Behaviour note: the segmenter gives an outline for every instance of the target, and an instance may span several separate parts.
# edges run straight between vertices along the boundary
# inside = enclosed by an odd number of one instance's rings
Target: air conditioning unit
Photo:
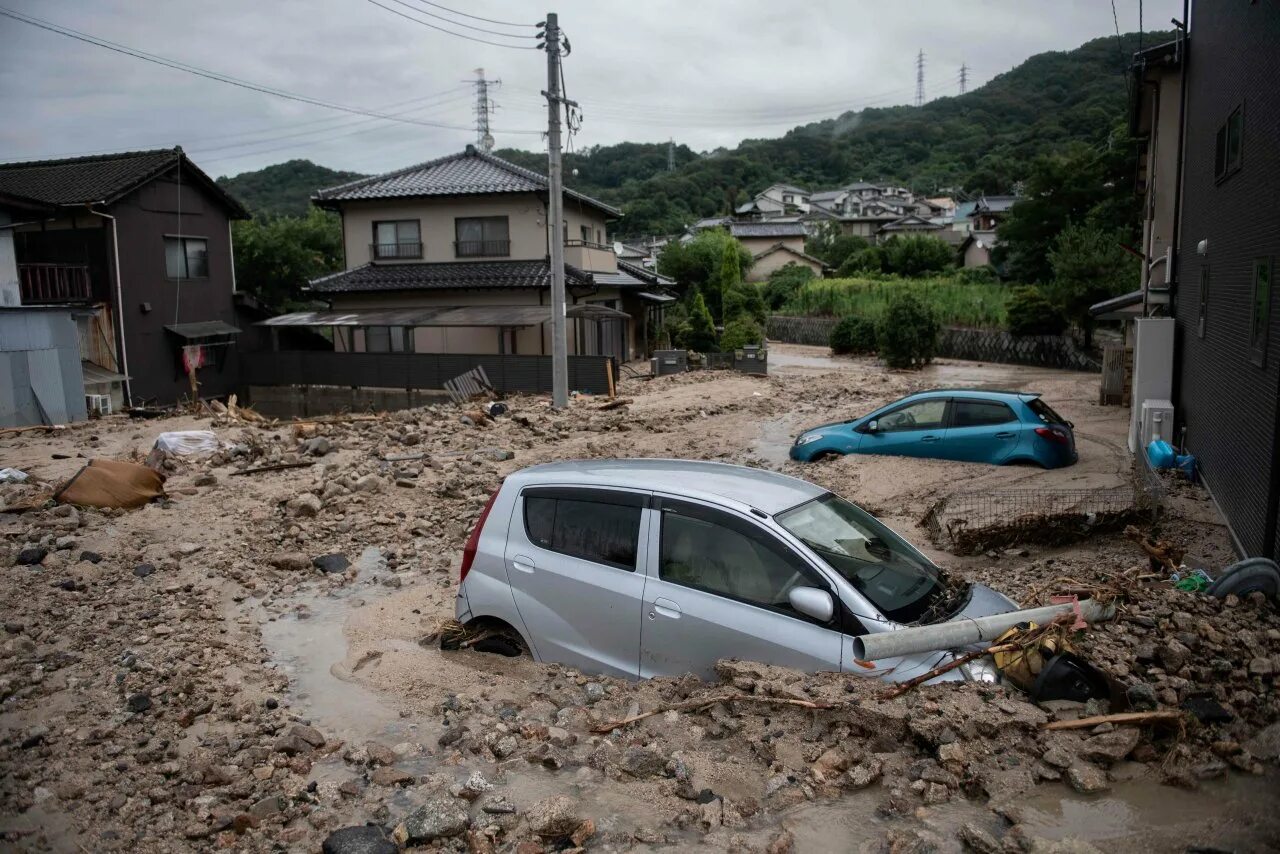
[[[1149,399],[1143,401],[1141,409],[1140,434],[1141,447],[1145,449],[1151,441],[1160,440],[1173,444],[1174,428],[1174,407],[1170,400]]]
[[[109,395],[89,394],[85,395],[86,410],[91,414],[95,414],[101,416],[106,415],[110,415],[112,411],[111,399]]]
[[[659,350],[654,353],[652,363],[654,376],[663,376],[688,372],[688,352],[683,350]]]

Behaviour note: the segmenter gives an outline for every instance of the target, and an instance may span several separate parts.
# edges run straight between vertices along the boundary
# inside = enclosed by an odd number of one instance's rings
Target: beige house
[[[807,232],[806,226],[801,221],[757,221],[731,222],[728,226],[730,234],[754,257],[780,244],[798,253],[803,253]]]
[[[753,264],[747,275],[747,281],[758,282],[766,281],[773,272],[791,263],[807,267],[818,277],[822,275],[823,265],[820,260],[779,241],[767,249],[755,254]]]
[[[569,354],[613,356],[622,362],[645,354],[648,327],[657,322],[662,305],[674,300],[662,290],[672,282],[638,265],[620,263],[607,239],[608,222],[622,215],[614,207],[565,189],[563,222],[548,224],[547,178],[469,146],[461,153],[316,192],[312,202],[341,216],[347,270],[311,281],[309,293],[331,304],[328,312],[298,313],[269,321],[272,326],[297,325],[331,327],[335,351],[540,355],[552,353],[549,239],[564,240]]]

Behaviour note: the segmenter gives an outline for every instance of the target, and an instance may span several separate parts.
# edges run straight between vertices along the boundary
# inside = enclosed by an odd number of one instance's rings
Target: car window
[[[524,517],[526,533],[532,544],[548,550],[634,572],[636,564],[638,536],[642,507],[639,502],[610,503],[609,496],[593,491],[589,497],[575,498],[568,495],[528,493],[524,494]],[[620,502],[628,499],[620,497]]]
[[[795,586],[813,586],[801,559],[776,539],[752,525],[729,514],[691,503],[662,500],[661,517],[659,577],[666,581],[698,588],[758,605],[794,613],[789,602],[789,592]]]
[[[1048,424],[1064,424],[1067,422],[1057,412],[1040,398],[1036,398],[1026,402],[1028,407],[1035,413],[1040,420]]]
[[[969,427],[1002,424],[1016,420],[1013,412],[1006,404],[996,401],[954,400],[951,426],[958,427]]]
[[[887,432],[940,428],[943,423],[947,402],[945,398],[923,400],[909,404],[877,418],[877,432]]]

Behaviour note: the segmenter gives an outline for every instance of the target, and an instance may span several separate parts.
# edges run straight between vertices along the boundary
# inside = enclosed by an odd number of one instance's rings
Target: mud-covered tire
[[[1206,589],[1206,593],[1222,599],[1231,594],[1242,596],[1259,591],[1275,602],[1280,596],[1280,569],[1274,561],[1266,558],[1257,557],[1244,560],[1230,566]]]
[[[524,654],[523,646],[519,641],[509,637],[498,635],[475,642],[471,648],[477,651],[511,657],[518,657]]]

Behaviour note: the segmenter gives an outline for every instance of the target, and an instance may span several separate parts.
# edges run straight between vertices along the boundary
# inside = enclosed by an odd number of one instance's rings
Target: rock
[[[628,749],[619,764],[623,770],[637,777],[651,777],[664,775],[667,760],[664,754],[651,748],[635,746]]]
[[[882,771],[882,764],[878,759],[861,763],[848,771],[847,776],[849,785],[856,789],[866,788],[874,783],[880,778]]]
[[[960,839],[966,848],[978,854],[1002,854],[1004,849],[1001,845],[992,835],[975,824],[971,822],[962,826],[959,832]]]
[[[355,481],[354,486],[357,491],[368,492],[374,492],[381,491],[385,485],[385,481],[379,476],[375,474],[368,474],[361,477]]]
[[[277,569],[288,571],[304,571],[310,568],[312,562],[305,553],[297,552],[279,552],[270,556],[269,561],[270,565]]]
[[[416,482],[408,478],[396,478],[394,482],[395,486],[402,488],[407,488],[412,489],[417,487]]]
[[[302,446],[304,454],[314,456],[323,456],[329,454],[333,449],[333,443],[326,437],[322,436],[318,436],[305,441]]]
[[[1058,746],[1052,746],[1042,753],[1041,759],[1044,763],[1052,767],[1060,769],[1064,769],[1068,767],[1072,764],[1072,758],[1065,750]]]
[[[149,710],[152,706],[152,699],[147,693],[137,693],[130,696],[126,702],[126,706],[130,712],[139,713]]]
[[[1186,662],[1190,652],[1185,646],[1176,640],[1170,640],[1158,649],[1157,656],[1163,668],[1170,673],[1176,673]]]
[[[1116,763],[1127,757],[1137,746],[1140,739],[1140,733],[1137,727],[1122,727],[1090,737],[1079,747],[1078,754],[1081,758],[1106,765]]]
[[[20,551],[14,565],[25,566],[33,566],[38,565],[45,559],[48,554],[48,550],[43,548],[35,547],[31,548],[25,548]]]
[[[538,802],[528,811],[527,819],[530,830],[537,835],[547,838],[553,838],[566,836],[574,832],[581,822],[577,810],[577,805],[574,800],[564,795],[557,795]]]
[[[394,764],[398,757],[394,751],[390,748],[377,742],[370,741],[365,744],[365,759],[370,766],[385,766]]]
[[[1088,794],[1109,790],[1109,784],[1103,771],[1095,766],[1082,763],[1073,763],[1066,771],[1067,779],[1072,788],[1081,793]]]
[[[283,811],[287,805],[284,797],[277,795],[272,795],[259,800],[252,805],[249,810],[249,814],[260,820]]]
[[[343,573],[352,565],[346,556],[340,553],[332,553],[316,557],[311,562],[314,567],[325,573]]]
[[[326,742],[326,737],[317,729],[308,725],[296,724],[290,730],[290,735],[297,737],[313,747],[322,747]]]
[[[371,825],[342,828],[333,832],[322,842],[321,854],[398,854],[399,848],[385,834],[381,828]]]
[[[391,787],[405,786],[414,782],[414,776],[403,770],[388,766],[382,766],[374,770],[370,777],[370,781],[376,785]]]
[[[1251,676],[1269,676],[1273,674],[1274,670],[1274,666],[1271,659],[1263,657],[1255,657],[1249,662],[1248,671]]]
[[[558,748],[569,748],[577,742],[577,736],[562,728],[553,726],[548,729],[547,740],[554,746]]]
[[[587,704],[593,704],[605,698],[606,694],[606,690],[602,684],[594,682],[589,682],[583,688],[586,698]]]
[[[794,851],[795,843],[793,834],[789,831],[785,830],[781,830],[772,837],[765,850],[765,854],[790,854]]]
[[[1136,710],[1141,711],[1154,710],[1158,704],[1156,693],[1153,687],[1145,683],[1136,683],[1126,688],[1126,695],[1132,707]]]
[[[296,517],[307,518],[315,517],[320,511],[323,505],[320,498],[309,492],[305,492],[289,500],[286,505],[291,514]]]
[[[97,564],[101,562],[103,558],[100,554],[89,550],[85,550],[80,553],[78,560],[84,562],[88,562],[93,564]]]
[[[133,575],[140,578],[144,578],[153,574],[156,570],[155,565],[148,563],[142,563],[135,566],[132,571]]]
[[[1250,741],[1246,742],[1244,746],[1250,754],[1261,759],[1273,761],[1280,760],[1280,721],[1271,724],[1257,733]]]
[[[491,748],[495,756],[500,759],[508,757],[515,753],[519,745],[518,740],[512,735],[507,735],[497,740]]]
[[[478,461],[485,460],[495,462],[501,462],[510,460],[514,458],[514,453],[510,450],[495,448],[483,448],[478,450],[472,455],[472,459]]]
[[[204,487],[216,485],[218,481],[216,476],[211,473],[205,473],[200,475],[193,481],[193,485],[197,487]]]
[[[393,832],[393,837],[401,846],[421,844],[437,839],[459,836],[467,830],[469,823],[468,813],[465,808],[452,798],[438,797],[428,801],[409,815]]]

